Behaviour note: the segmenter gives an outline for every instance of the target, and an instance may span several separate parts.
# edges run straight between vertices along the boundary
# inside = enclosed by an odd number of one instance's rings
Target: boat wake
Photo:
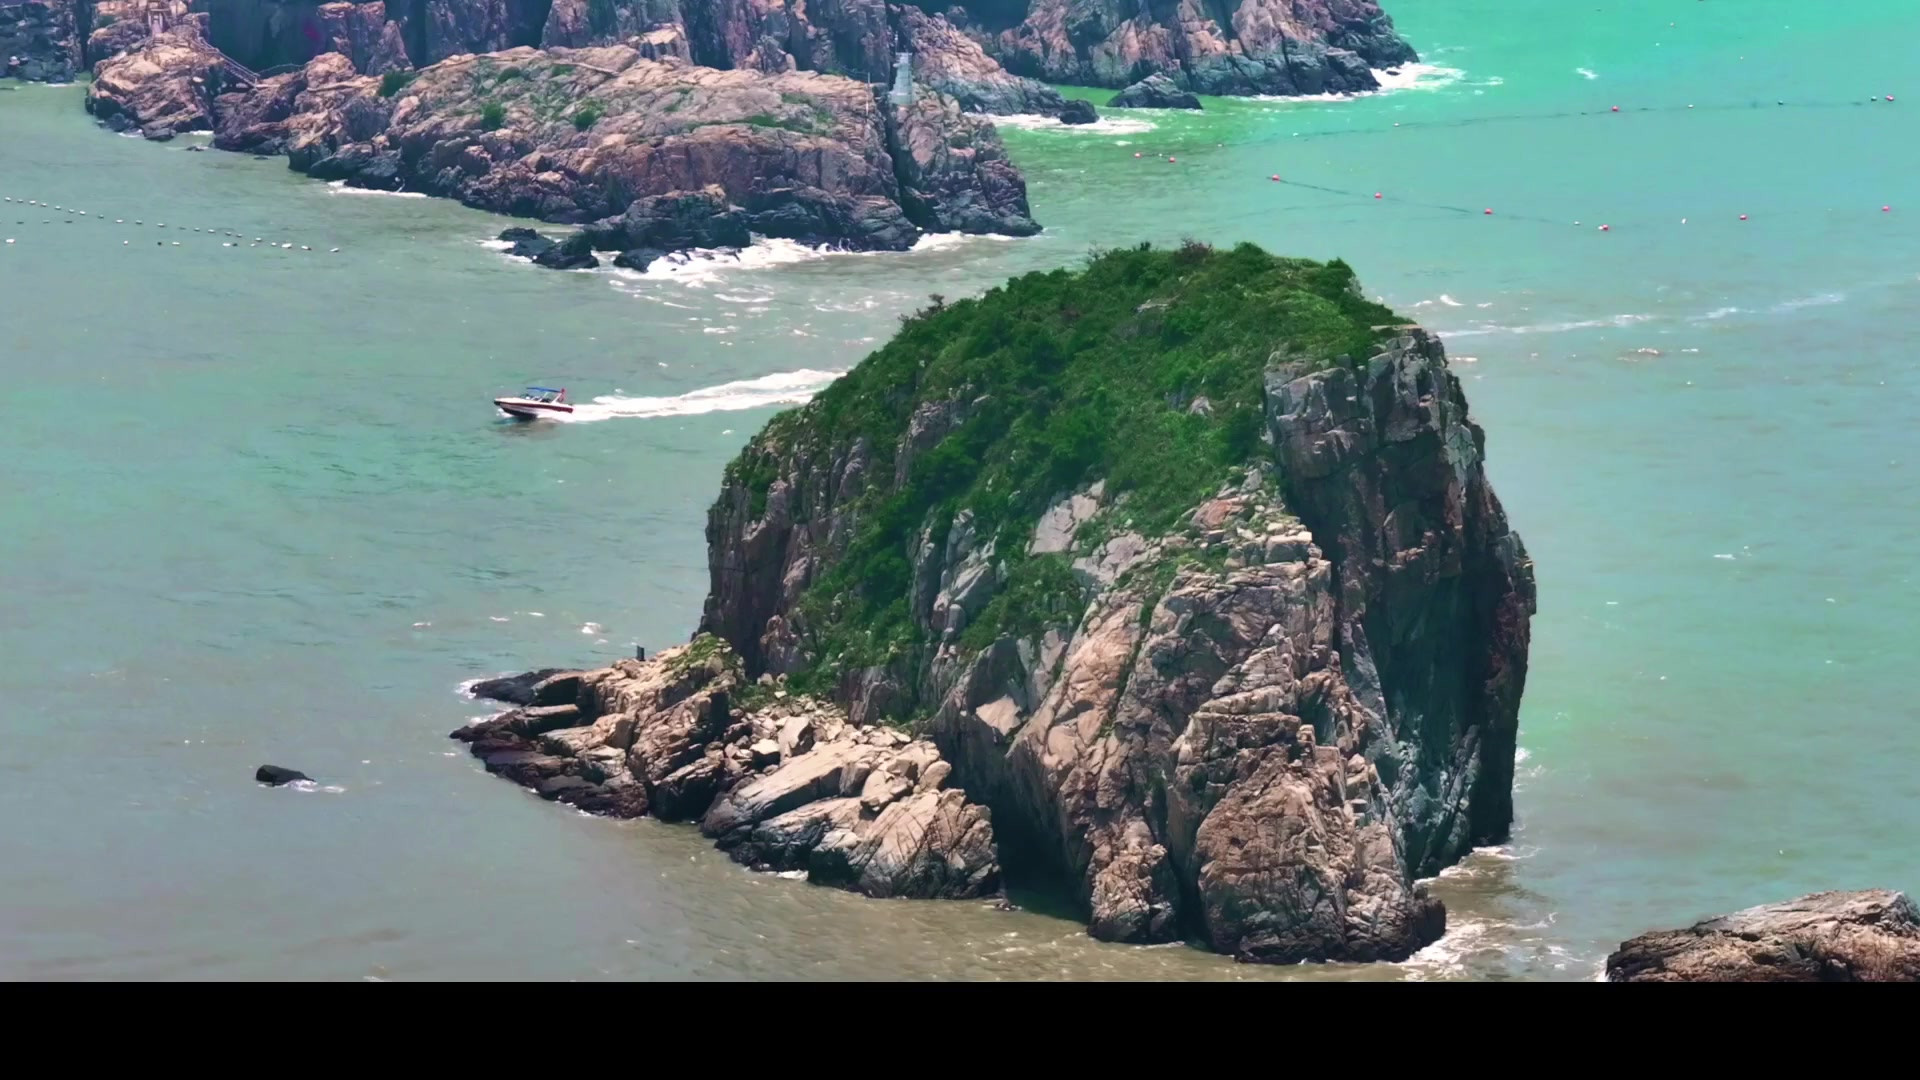
[[[845,373],[802,369],[707,387],[674,396],[654,397],[606,395],[595,398],[592,402],[579,404],[572,415],[554,418],[564,422],[579,423],[624,418],[652,418],[699,415],[715,412],[734,411],[803,404]]]

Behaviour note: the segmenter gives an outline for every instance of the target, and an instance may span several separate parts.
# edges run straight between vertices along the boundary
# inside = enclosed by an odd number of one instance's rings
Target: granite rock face
[[[1146,944],[1198,936],[1218,951],[1256,962],[1401,960],[1443,933],[1445,910],[1415,882],[1508,833],[1517,717],[1535,597],[1531,563],[1482,472],[1483,439],[1436,339],[1408,330],[1364,364],[1307,370],[1277,353],[1267,369],[1265,431],[1275,458],[1194,508],[1172,534],[1149,536],[1088,528],[1115,506],[1100,483],[1061,498],[1036,524],[1026,549],[1069,557],[1086,602],[1078,621],[968,649],[961,638],[1003,586],[993,538],[977,536],[964,510],[909,554],[908,614],[935,644],[892,665],[848,673],[838,696],[852,718],[928,714],[927,728],[959,787],[991,809],[998,834],[1016,839],[1030,871],[1066,883],[1098,938]],[[805,592],[847,548],[857,501],[901,487],[914,462],[967,422],[965,402],[923,403],[882,473],[867,442],[777,422],[746,451],[753,467],[734,471],[708,519],[710,591],[702,628],[733,643],[751,674],[797,671],[807,662]],[[770,482],[758,494],[744,483],[750,473]]]
[[[838,706],[762,687],[753,705],[741,704],[748,690],[737,656],[714,638],[704,637],[646,661],[623,661],[608,669],[551,675],[535,684],[552,705],[528,705],[454,731],[488,769],[555,801],[598,814],[694,822],[736,861],[762,871],[804,871],[812,881],[877,897],[976,898],[997,894],[1000,874],[990,814],[946,783],[951,771],[931,744],[886,728],[856,726]],[[501,689],[522,697],[524,678]]]
[[[960,20],[1009,71],[1057,83],[1123,87],[1156,73],[1166,75],[1182,87],[1209,95],[1354,93],[1379,88],[1371,70],[1416,61],[1415,51],[1394,31],[1392,21],[1373,0],[1226,0],[1218,3],[1184,0],[1165,6],[1144,7],[1119,0],[1030,0],[1024,20],[1008,28]]]
[[[227,86],[230,78],[222,55],[193,32],[167,33],[142,39],[137,48],[105,59],[97,63],[85,106],[99,120],[138,127],[150,137],[171,137],[173,133],[207,130],[213,127],[213,100]]]
[[[1783,903],[1759,906],[1697,924],[1688,929],[1644,934],[1622,944],[1606,961],[1607,980],[1618,982],[1920,982],[1920,912],[1903,893],[1878,891],[1816,893]]]
[[[878,105],[869,86],[803,71],[773,75],[646,59],[627,45],[574,50],[521,48],[442,61],[394,83],[357,74],[343,54],[325,53],[304,68],[219,99],[216,145],[226,149],[287,153],[293,167],[319,178],[386,190],[408,189],[455,198],[478,208],[561,223],[592,224],[604,237],[613,218],[644,235],[596,247],[649,246],[658,239],[634,217],[657,218],[670,203],[674,238],[740,238],[740,226],[758,234],[862,250],[904,250],[926,230],[1032,234],[1024,186],[990,125],[931,92],[903,110]]]
[[[76,12],[83,9],[68,0],[0,0],[0,64],[6,65],[0,74],[26,81],[62,83],[72,81],[82,63],[84,40],[88,29],[77,24]]]

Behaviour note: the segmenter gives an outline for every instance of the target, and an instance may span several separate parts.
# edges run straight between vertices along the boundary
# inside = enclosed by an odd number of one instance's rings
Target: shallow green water
[[[1920,525],[1920,378],[1911,341],[1920,329],[1920,87],[1905,83],[1920,12],[1890,0],[1816,13],[1784,0],[1613,3],[1548,14],[1521,0],[1397,0],[1394,15],[1437,71],[1413,88],[1355,102],[1215,102],[1201,115],[1138,114],[1086,131],[1008,129],[1046,233],[1030,241],[968,240],[902,256],[751,255],[757,263],[640,278],[536,271],[481,246],[504,222],[439,201],[345,194],[249,158],[113,137],[88,124],[73,88],[0,91],[0,194],[89,211],[84,217],[1,202],[0,354],[14,407],[0,437],[0,816],[0,976],[201,978],[796,977],[1590,978],[1610,944],[1640,930],[1824,887],[1920,887],[1920,735],[1907,656],[1920,596],[1907,548]],[[532,664],[606,659],[685,638],[705,588],[702,518],[726,460],[781,399],[848,367],[929,291],[958,296],[1022,271],[1072,263],[1090,247],[1189,236],[1349,261],[1395,307],[1444,333],[1488,438],[1492,477],[1540,565],[1516,839],[1442,879],[1455,927],[1443,944],[1402,968],[1250,969],[1186,949],[1103,947],[1066,921],[963,904],[877,903],[734,868],[685,828],[583,819],[484,776],[443,733],[481,709],[453,694],[461,679]],[[495,423],[484,399],[530,380],[607,398],[586,422],[533,431]],[[262,791],[248,780],[263,760],[300,767],[339,791]]]

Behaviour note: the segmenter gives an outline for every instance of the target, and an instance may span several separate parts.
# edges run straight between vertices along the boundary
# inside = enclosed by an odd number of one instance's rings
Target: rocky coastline
[[[474,687],[476,694],[501,694],[522,706],[452,732],[494,773],[522,784],[543,798],[607,816],[693,822],[735,861],[763,871],[804,872],[811,881],[879,897],[971,899],[998,895],[1001,877],[989,814],[948,782],[952,770],[931,743],[885,727],[858,727],[833,703],[787,693],[770,678],[748,684],[739,657],[715,637],[704,636],[652,658],[585,672],[541,672]]]
[[[1906,895],[1886,889],[1854,892],[1820,892],[1782,903],[1763,905],[1699,923],[1687,929],[1647,933],[1623,943],[1606,961],[1606,979],[1611,982],[1920,982],[1920,911]]]
[[[545,50],[523,47],[490,54],[457,56],[420,70],[361,75],[344,52],[323,53],[296,70],[237,87],[220,54],[194,33],[156,35],[98,65],[87,106],[104,124],[157,138],[212,128],[219,149],[286,156],[291,167],[318,179],[450,197],[480,209],[590,228],[570,243],[615,252],[685,250],[720,236],[735,247],[752,234],[857,250],[905,250],[927,232],[1034,234],[1024,184],[989,121],[926,88],[908,105],[891,105],[862,82],[808,72],[707,69],[678,59],[654,60],[628,45]]]
[[[1121,89],[1156,73],[1197,94],[1350,94],[1379,88],[1372,72],[1418,59],[1374,0],[1239,0],[1162,9],[1110,0],[990,0],[970,7],[938,1],[843,0],[818,6],[794,0],[562,0],[477,4],[462,0],[172,0],[166,5],[169,32],[195,22],[215,46],[244,65],[263,72],[303,64],[328,51],[346,55],[362,75],[426,67],[463,54],[495,53],[516,47],[566,48],[628,44],[650,59],[678,59],[716,69],[835,74],[870,83],[890,83],[897,54],[911,53],[920,81],[952,97],[969,111],[1083,117],[1087,107],[1062,98],[1047,82]],[[146,11],[125,0],[0,0],[0,51],[22,56],[16,77],[59,81],[132,45],[147,32]]]
[[[458,733],[493,771],[588,811],[694,820],[742,861],[880,895],[982,895],[986,860],[1008,875],[1054,884],[1102,940],[1142,943],[1190,940],[1250,962],[1398,961],[1441,936],[1446,911],[1419,882],[1509,830],[1516,725],[1534,597],[1531,563],[1482,474],[1482,439],[1438,342],[1361,299],[1346,268],[1194,246],[1106,253],[1080,274],[1032,275],[980,299],[933,307],[811,404],[776,417],[733,464],[708,520],[710,595],[693,645],[595,673],[501,684],[529,705]],[[831,747],[891,769],[887,755],[912,753],[919,784],[937,773],[942,826],[915,841],[948,875],[903,889],[891,873],[843,868],[843,851],[886,850],[865,774],[832,773]],[[1196,334],[1220,365],[1131,398],[1132,420],[1086,428],[1049,410],[1075,434],[1023,444],[1029,378],[1070,394],[1076,378],[1127,395],[1114,373],[1176,369],[1144,362],[1167,336]],[[941,341],[992,351],[999,333],[1022,334],[1036,375],[996,374],[1007,362],[956,356],[930,369],[914,358]],[[1137,443],[1093,454],[1084,441],[1107,428],[1216,451],[1134,472]],[[802,786],[810,793],[736,819],[726,806]],[[1057,331],[1092,351],[1072,352],[1021,318],[1071,311]],[[813,747],[789,754],[789,728],[804,716]],[[1159,488],[1161,474],[1187,471],[1178,488]],[[637,750],[656,730],[670,751]],[[690,656],[708,673],[687,682]]]

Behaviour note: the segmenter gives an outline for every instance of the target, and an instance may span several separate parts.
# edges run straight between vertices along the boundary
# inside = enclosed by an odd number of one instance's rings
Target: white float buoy
[[[342,250],[337,247],[330,249],[330,253],[338,253]]]
[[[302,245],[300,250],[307,251],[311,251],[312,249],[310,246]]]
[[[283,250],[287,250],[292,248],[294,246],[290,243],[284,243],[280,245]]]

